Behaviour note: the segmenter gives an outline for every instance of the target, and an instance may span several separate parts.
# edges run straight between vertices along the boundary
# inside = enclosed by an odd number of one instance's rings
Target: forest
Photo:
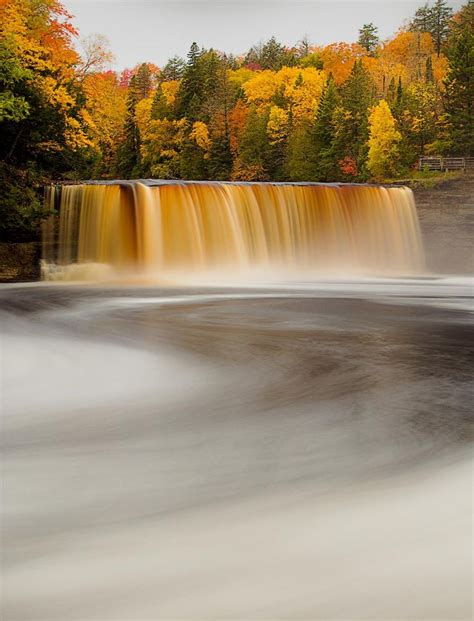
[[[357,182],[393,180],[409,174],[421,155],[474,156],[473,106],[474,102],[474,2],[470,0],[455,13],[444,0],[421,6],[390,39],[380,40],[376,24],[361,24],[358,40],[321,46],[305,37],[292,47],[271,38],[238,57],[192,43],[187,58],[173,57],[161,68],[149,61],[119,72],[111,70],[113,55],[106,39],[98,34],[81,40],[70,15],[58,0],[0,0],[0,238],[3,242],[36,240],[43,213],[41,188],[52,181],[85,179],[144,178],[251,181],[324,181]]]

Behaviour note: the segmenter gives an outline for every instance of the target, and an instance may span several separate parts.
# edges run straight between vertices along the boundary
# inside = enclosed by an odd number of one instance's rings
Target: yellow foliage
[[[192,130],[190,134],[190,138],[201,148],[207,152],[211,146],[211,142],[207,125],[202,122],[198,121],[193,124]]]
[[[153,98],[149,97],[141,100],[137,104],[135,110],[135,119],[141,138],[145,135],[149,126],[151,119],[151,111],[153,102]]]
[[[251,79],[255,76],[255,72],[250,69],[246,67],[242,67],[235,70],[228,70],[227,74],[228,78],[230,84],[237,89],[241,87],[246,82]]]
[[[271,106],[270,112],[266,130],[271,144],[275,144],[281,141],[287,133],[289,116],[288,112],[277,106]]]
[[[398,143],[401,139],[401,135],[396,128],[396,124],[386,100],[381,100],[378,105],[373,107],[369,117],[369,127],[370,133],[368,142],[369,150],[367,164],[369,170],[375,177],[382,177],[393,172],[396,166],[398,155]]]
[[[276,73],[270,70],[264,70],[255,74],[254,77],[243,84],[243,88],[246,98],[249,103],[253,103],[257,105],[267,105],[274,95],[278,86],[277,75]]]
[[[86,99],[86,107],[88,118],[87,122],[94,142],[111,151],[120,140],[123,130],[126,113],[126,89],[120,86],[116,76],[110,72],[104,73],[92,73],[85,76],[82,84]]]
[[[185,130],[187,124],[186,119],[174,120],[165,119],[159,120],[151,120],[148,125],[146,132],[142,135],[141,150],[141,154],[144,160],[150,162],[159,162],[163,160],[170,160],[177,156],[183,143]]]
[[[162,91],[168,106],[172,106],[175,102],[178,90],[179,90],[179,81],[175,80],[170,80],[161,84]]]
[[[267,70],[256,73],[253,78],[244,83],[243,87],[248,103],[263,107],[272,103],[274,97],[278,94],[286,100],[288,107],[292,109],[293,119],[297,122],[313,117],[321,95],[326,79],[325,73],[312,67],[307,68],[291,67],[284,67],[276,72]]]

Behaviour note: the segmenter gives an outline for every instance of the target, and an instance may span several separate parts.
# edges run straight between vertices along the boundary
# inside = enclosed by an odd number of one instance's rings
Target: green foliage
[[[450,63],[450,67],[446,82],[446,109],[448,116],[451,149],[454,154],[474,156],[474,2],[470,0],[461,10],[457,20],[453,21],[448,46],[448,56]]]
[[[365,49],[370,55],[373,55],[376,49],[379,42],[378,31],[377,27],[372,23],[367,24],[362,25],[364,26],[359,30],[359,36],[358,41],[359,45]]]
[[[262,45],[252,47],[246,56],[244,64],[251,67],[277,71],[284,66],[297,66],[298,60],[302,55],[302,49],[304,54],[304,50],[309,51],[309,45],[306,40],[299,50],[289,50],[277,41],[275,37],[271,37],[267,42]]]
[[[453,12],[446,0],[436,0],[431,8],[427,3],[417,10],[410,24],[410,29],[419,32],[428,32],[432,36],[438,56],[441,52],[447,40],[449,32],[449,24]]]
[[[183,59],[179,56],[175,56],[170,59],[162,69],[160,75],[160,81],[166,81],[177,80],[181,79],[184,73],[185,67],[185,63]]]
[[[11,241],[31,241],[39,239],[40,223],[45,214],[42,206],[41,193],[37,172],[33,169],[19,169],[4,163],[0,163],[0,241],[4,242]]]
[[[333,78],[331,74],[328,79],[321,97],[316,116],[316,120],[312,132],[311,148],[309,158],[313,165],[313,174],[315,179],[322,181],[329,181],[337,177],[337,163],[338,157],[336,140],[337,132],[335,121],[335,112],[341,100]]]

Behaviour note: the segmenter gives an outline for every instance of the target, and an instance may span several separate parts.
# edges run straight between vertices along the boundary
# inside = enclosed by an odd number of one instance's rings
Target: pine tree
[[[362,28],[359,31],[359,36],[358,41],[359,45],[365,49],[371,55],[373,55],[377,46],[379,42],[378,31],[377,27],[372,23],[364,24]]]
[[[152,75],[149,65],[146,63],[142,63],[136,72],[135,77],[134,87],[138,101],[149,97],[151,91],[153,86],[153,82]]]
[[[450,63],[450,69],[446,81],[446,109],[451,130],[452,149],[454,153],[467,156],[474,156],[474,6],[474,2],[470,0],[461,10],[453,23],[448,46],[448,56]]]
[[[439,56],[444,45],[446,43],[449,32],[449,23],[452,16],[452,10],[448,5],[446,0],[436,0],[431,8],[427,3],[417,10],[410,24],[410,30],[417,32],[428,32],[432,36],[437,54]]]
[[[343,85],[342,94],[342,110],[338,117],[337,146],[337,151],[356,162],[358,171],[362,170],[367,154],[368,124],[368,113],[374,98],[374,85],[369,73],[365,68],[361,60],[354,63],[350,76]]]
[[[434,81],[433,66],[431,57],[430,56],[426,59],[425,72],[425,82],[429,83],[433,83]]]
[[[176,55],[168,60],[168,61],[161,71],[160,78],[162,81],[166,81],[177,80],[181,79],[183,75],[185,67],[185,63],[183,59]]]
[[[135,118],[136,105],[140,101],[136,75],[133,75],[130,81],[127,102],[127,114],[124,127],[124,139],[117,152],[117,163],[116,167],[118,175],[124,178],[130,178],[138,167],[140,156],[140,140],[139,133]]]
[[[433,38],[437,55],[439,56],[444,45],[447,40],[449,32],[449,24],[453,11],[448,5],[446,0],[436,0],[431,10],[431,18],[432,24],[430,32]]]
[[[337,161],[335,139],[336,135],[334,121],[334,113],[339,103],[339,95],[332,74],[330,74],[323,91],[318,107],[316,115],[316,120],[311,135],[312,148],[309,157],[313,165],[314,175],[315,180],[328,181],[335,179]]]
[[[416,10],[415,14],[413,18],[410,23],[410,30],[417,32],[430,32],[431,27],[432,23],[431,10],[427,2],[426,4]]]
[[[161,85],[158,85],[153,100],[151,111],[151,119],[156,120],[161,120],[165,118],[171,119],[173,116],[172,112],[169,107],[163,92]]]
[[[265,167],[268,144],[266,129],[268,118],[268,113],[264,114],[259,114],[255,106],[252,106],[248,115],[244,131],[239,145],[238,162],[240,169],[239,177],[249,180],[266,180],[268,177]]]

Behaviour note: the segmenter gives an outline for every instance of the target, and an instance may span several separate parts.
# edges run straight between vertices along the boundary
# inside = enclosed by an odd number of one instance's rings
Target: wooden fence
[[[463,171],[470,170],[474,170],[474,157],[420,157],[418,166],[419,170],[440,171],[454,171],[459,170]]]

